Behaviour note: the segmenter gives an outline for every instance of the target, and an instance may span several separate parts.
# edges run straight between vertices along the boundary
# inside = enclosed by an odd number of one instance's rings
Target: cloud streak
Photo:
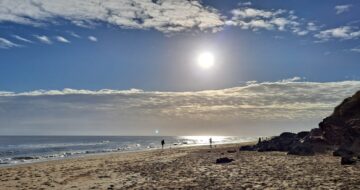
[[[9,39],[1,38],[0,36],[0,48],[4,49],[8,49],[14,47],[20,47],[20,45],[12,42],[13,41],[7,40]]]
[[[55,37],[57,41],[64,43],[70,43],[70,41],[64,37],[62,36],[57,36]]]
[[[26,38],[22,37],[18,35],[13,35],[14,38],[20,41],[28,43],[34,43],[32,41]]]
[[[53,43],[48,36],[42,35],[34,35],[35,39],[36,38],[41,42],[45,44],[52,44]]]
[[[358,53],[360,53],[360,47],[357,47],[350,49],[350,51]]]
[[[338,5],[333,8],[336,10],[336,14],[341,14],[349,11],[352,6],[351,4],[348,4],[344,5]]]
[[[94,36],[88,36],[88,39],[93,42],[97,42],[99,40]]]

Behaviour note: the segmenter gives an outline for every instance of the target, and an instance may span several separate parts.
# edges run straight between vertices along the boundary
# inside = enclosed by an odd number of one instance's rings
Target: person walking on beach
[[[164,138],[161,142],[162,148],[163,150],[165,143]]]
[[[211,149],[212,147],[212,138],[209,139],[210,147]]]

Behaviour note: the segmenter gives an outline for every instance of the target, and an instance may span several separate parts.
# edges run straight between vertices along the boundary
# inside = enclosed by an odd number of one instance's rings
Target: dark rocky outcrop
[[[288,155],[295,155],[306,156],[310,156],[315,155],[314,147],[311,144],[307,144],[299,143],[293,147],[288,151]]]
[[[341,160],[341,165],[351,165],[356,164],[356,159],[355,159],[351,156],[344,156],[346,157],[342,157]]]
[[[257,151],[256,146],[246,145],[245,146],[241,146],[239,150],[242,151],[256,151],[256,149]]]
[[[266,141],[262,141],[262,142],[257,144],[257,150],[261,152],[266,151],[287,151],[298,142],[297,135],[294,133],[284,132],[286,133],[283,133],[279,136],[274,137],[271,139]]]
[[[309,135],[310,132],[308,131],[303,131],[298,133],[297,134],[297,138],[302,139],[303,139],[308,135]]]
[[[235,160],[233,159],[231,159],[227,157],[222,157],[224,158],[220,158],[216,160],[217,165],[218,164],[229,163]]]
[[[227,150],[227,153],[236,153],[238,151],[234,150]]]
[[[331,116],[327,117],[319,124],[319,128],[312,130],[308,136],[306,141],[312,143],[312,141],[318,141],[336,150],[333,155],[340,155],[346,152],[360,153],[360,90],[356,94],[351,97],[347,98],[339,105],[335,109]]]
[[[290,154],[297,155],[313,155],[320,152],[333,151],[333,156],[340,156],[344,159],[344,163],[352,159],[352,156],[360,155],[360,90],[356,94],[351,97],[345,99],[341,104],[336,107],[331,115],[319,123],[319,128],[313,128],[310,132],[304,131],[296,134],[287,132],[283,133],[279,136],[274,137],[269,140],[264,140],[253,146],[244,146],[239,149],[242,150],[273,151],[286,151]]]
[[[336,150],[333,152],[333,156],[341,156],[339,157],[348,156],[353,156],[354,154],[354,152],[349,150],[346,148],[340,147],[340,148]]]
[[[300,150],[299,144],[300,145],[301,145],[301,141],[306,137],[309,132],[300,132],[296,134],[296,133],[285,132],[280,135],[281,136],[276,136],[268,140],[264,140],[260,141],[256,145],[252,146],[244,146],[240,147],[240,151],[257,151],[261,152],[268,151],[284,151],[289,152],[287,151],[293,150],[292,152],[296,153],[295,152]],[[305,151],[307,150],[302,150],[306,147],[301,146],[301,150]],[[298,147],[295,150],[294,147]]]

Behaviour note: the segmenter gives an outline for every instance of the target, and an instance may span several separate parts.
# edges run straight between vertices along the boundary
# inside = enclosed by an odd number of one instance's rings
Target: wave
[[[4,146],[2,147],[7,148],[50,148],[63,147],[80,146],[88,146],[101,145],[110,143],[112,141],[108,141],[104,140],[104,141],[97,142],[81,143],[54,143],[48,144],[44,143],[40,144],[24,144],[16,145],[12,144]]]
[[[161,148],[160,141],[164,138],[166,142],[165,146],[168,148],[171,147],[176,147],[200,145],[208,143],[209,138],[204,136],[190,136],[182,137],[103,137],[82,137],[80,140],[75,137],[64,137],[63,142],[51,142],[51,136],[48,143],[35,143],[39,140],[34,137],[34,138],[32,143],[25,143],[16,145],[12,144],[4,145],[0,145],[0,166],[14,165],[28,163],[62,159],[74,157],[80,157],[88,155],[110,153],[120,152],[139,151]],[[213,142],[217,144],[236,142],[241,142],[253,140],[255,138],[224,137],[213,137]],[[86,142],[75,142],[81,140]]]
[[[127,144],[113,149],[109,148],[94,150],[71,151],[65,152],[61,152],[54,154],[46,154],[39,156],[20,156],[8,157],[0,158],[0,165],[14,165],[24,163],[30,163],[42,161],[55,160],[72,157],[79,157],[83,155],[95,154],[104,153],[120,152],[129,151],[134,151],[138,150],[154,148],[159,148],[155,146],[150,144],[150,145],[144,148],[139,144]],[[96,142],[91,144],[96,145]],[[108,143],[110,142],[106,142],[104,143]],[[49,147],[44,146],[47,148]]]

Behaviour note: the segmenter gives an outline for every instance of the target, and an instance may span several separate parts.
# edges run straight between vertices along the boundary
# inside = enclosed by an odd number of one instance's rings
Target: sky
[[[302,0],[261,0],[247,1],[225,0],[85,0],[0,0],[0,134],[5,135],[213,135],[268,136],[284,131],[296,132],[313,128],[345,98],[350,96],[360,89],[360,1],[351,0]],[[205,53],[211,55],[211,67],[207,68],[200,66],[199,57]]]

